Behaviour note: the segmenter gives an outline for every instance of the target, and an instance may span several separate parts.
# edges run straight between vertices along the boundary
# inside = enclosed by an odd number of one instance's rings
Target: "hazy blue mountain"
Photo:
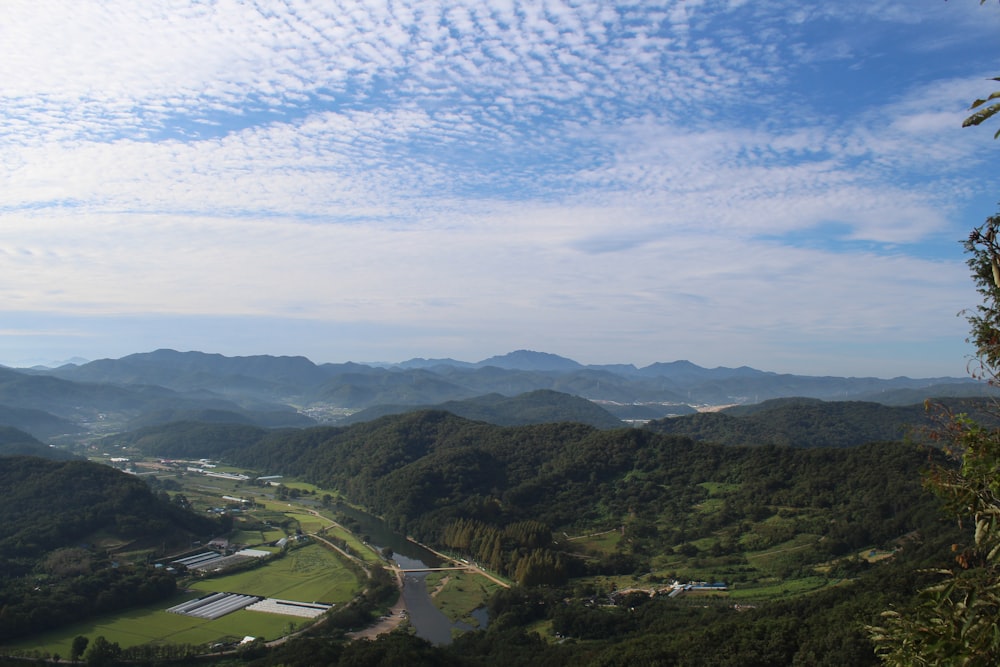
[[[581,364],[570,359],[553,354],[526,350],[518,350],[507,354],[493,357],[478,362],[477,366],[492,366],[500,368],[515,370],[544,371],[570,371],[583,368]]]
[[[314,422],[289,406],[236,395],[233,400],[205,390],[194,390],[184,393],[150,383],[132,384],[113,382],[80,382],[35,371],[25,372],[0,367],[0,423],[18,427],[46,440],[65,434],[71,435],[89,432],[98,424],[125,424],[132,420],[145,418],[148,422],[171,421],[207,411],[223,411],[238,414],[249,422],[263,426],[306,426]],[[132,375],[131,380],[142,380],[142,375]],[[66,373],[65,367],[52,372]]]
[[[45,439],[55,436],[76,433],[80,430],[78,424],[62,418],[40,409],[11,407],[4,405],[0,405],[0,426],[10,426],[25,432],[36,438]]]
[[[132,419],[155,412],[174,410],[174,417],[189,418],[181,412],[208,409],[252,413],[278,412],[280,407],[316,405],[360,409],[381,405],[421,407],[496,393],[510,397],[545,389],[597,401],[610,401],[624,405],[718,405],[755,403],[774,398],[797,396],[829,400],[869,400],[913,404],[929,397],[977,395],[985,389],[983,384],[957,378],[845,378],[781,374],[745,367],[704,368],[686,360],[655,363],[639,369],[630,364],[584,366],[574,360],[544,352],[521,350],[471,363],[449,359],[414,359],[395,365],[345,363],[317,365],[301,356],[273,356],[227,357],[218,354],[161,350],[73,366],[19,373],[3,368],[0,373],[0,402],[14,407],[43,409],[65,419],[79,420],[83,415],[68,413],[70,405],[85,406],[84,412],[119,410]],[[284,425],[295,421],[270,421],[247,414],[258,425]]]
[[[437,367],[448,366],[471,368],[477,365],[475,363],[459,361],[449,358],[430,359],[420,358],[414,358],[397,364],[390,363],[368,364],[374,366],[389,367],[396,366],[403,368],[413,368],[432,369]]]
[[[304,357],[278,357],[266,355],[243,357],[227,357],[222,355],[161,349],[153,352],[134,354],[118,359],[101,359],[81,366],[65,367],[49,371],[50,375],[76,381],[125,385],[152,384],[180,391],[209,390],[214,392],[266,396],[278,396],[301,393],[301,388],[321,385],[327,378],[326,372]]]

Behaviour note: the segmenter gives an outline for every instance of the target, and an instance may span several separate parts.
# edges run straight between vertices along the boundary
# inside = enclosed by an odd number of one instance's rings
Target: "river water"
[[[426,586],[427,573],[419,572],[405,573],[402,595],[410,622],[417,636],[435,644],[444,645],[452,643],[452,630],[466,631],[476,629],[467,624],[453,621],[436,608]],[[441,561],[436,555],[392,530],[379,518],[349,507],[338,505],[337,510],[357,520],[361,525],[361,532],[369,537],[371,544],[380,550],[387,547],[393,550],[393,559],[401,569],[417,569],[441,566]],[[486,627],[489,618],[484,607],[472,612],[482,628]]]

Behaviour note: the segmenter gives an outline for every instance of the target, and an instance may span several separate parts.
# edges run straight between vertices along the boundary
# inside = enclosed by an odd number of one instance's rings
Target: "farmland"
[[[289,552],[285,557],[249,571],[196,581],[190,586],[190,590],[166,602],[69,626],[16,643],[9,647],[18,650],[32,650],[69,655],[73,638],[80,635],[92,638],[100,635],[124,648],[148,643],[204,645],[241,639],[246,636],[274,639],[308,623],[296,618],[242,610],[215,620],[207,620],[165,612],[168,607],[213,591],[239,592],[267,597],[280,597],[308,602],[321,601],[343,605],[357,592],[359,584],[353,573],[331,552],[319,545],[313,544]]]

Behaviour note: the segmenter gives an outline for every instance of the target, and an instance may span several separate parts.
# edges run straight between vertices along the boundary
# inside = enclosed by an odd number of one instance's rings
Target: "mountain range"
[[[368,409],[374,415],[475,399],[468,417],[481,419],[485,405],[543,389],[593,401],[619,419],[653,419],[695,412],[693,407],[750,404],[776,398],[803,397],[825,400],[864,400],[890,405],[909,405],[930,397],[982,396],[990,388],[969,378],[896,378],[812,376],[773,373],[744,366],[705,368],[687,361],[659,362],[640,368],[630,364],[587,365],[550,353],[521,350],[471,363],[447,359],[413,359],[399,363],[314,363],[303,356],[241,356],[162,350],[51,368],[12,369],[0,366],[0,424],[16,427],[46,441],[76,431],[99,432],[180,420],[225,421],[267,427],[299,427]]]

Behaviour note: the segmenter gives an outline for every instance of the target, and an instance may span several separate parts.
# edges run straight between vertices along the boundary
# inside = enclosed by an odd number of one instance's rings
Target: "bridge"
[[[451,567],[431,567],[408,569],[399,569],[400,572],[405,573],[428,572],[442,571],[473,570],[472,566],[455,566]]]

